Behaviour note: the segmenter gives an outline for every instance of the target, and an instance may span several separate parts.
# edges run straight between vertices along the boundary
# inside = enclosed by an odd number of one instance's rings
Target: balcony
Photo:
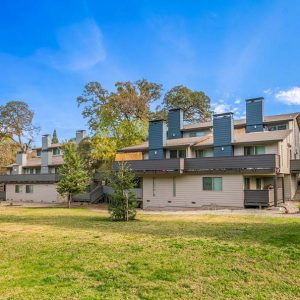
[[[290,169],[291,173],[300,173],[300,159],[292,159],[294,160],[290,160]]]
[[[241,156],[219,157],[195,158],[191,158],[185,159],[184,171],[188,173],[218,173],[216,172],[225,173],[275,173],[279,171],[279,156],[274,154],[265,154],[267,155],[247,156]]]
[[[266,207],[274,205],[274,190],[272,189],[266,189],[262,190],[244,190],[244,203],[245,207],[255,206],[255,207],[259,206],[260,207]]]
[[[162,159],[157,160],[134,160],[126,161],[126,162],[131,169],[136,173],[141,174],[154,174],[159,173],[157,174],[176,173],[182,173],[184,168],[184,159]],[[120,162],[114,162],[113,165],[113,170],[116,171],[118,170]]]
[[[0,178],[0,183],[53,183],[58,181],[58,174],[18,174],[16,175],[1,175]]]

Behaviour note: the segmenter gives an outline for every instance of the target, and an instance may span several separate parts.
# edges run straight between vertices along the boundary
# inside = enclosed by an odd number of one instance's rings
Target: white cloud
[[[239,99],[237,99],[233,102],[236,104],[240,104],[241,102],[241,100]]]
[[[101,30],[93,20],[86,20],[86,21],[66,27],[60,30],[57,35],[58,49],[39,49],[35,55],[35,59],[55,69],[76,71],[90,68],[99,63],[105,60],[105,52]]]
[[[211,105],[214,112],[214,113],[218,114],[228,112],[230,111],[230,105],[228,104],[226,104],[218,102],[219,103],[212,103],[212,105]]]
[[[268,95],[272,95],[273,94],[273,90],[269,88],[270,89],[267,89],[263,91],[264,93],[264,94]]]
[[[282,90],[278,92],[275,94],[275,98],[281,102],[286,104],[289,105],[300,105],[300,87],[293,87],[287,90]]]

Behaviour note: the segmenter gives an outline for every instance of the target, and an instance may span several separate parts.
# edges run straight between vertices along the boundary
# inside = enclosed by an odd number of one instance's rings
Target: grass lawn
[[[137,221],[126,223],[114,223],[109,221],[106,214],[84,209],[2,208],[0,210],[0,299],[196,299],[300,299],[300,218],[276,218],[245,216],[219,216],[185,215],[179,216],[139,215]]]

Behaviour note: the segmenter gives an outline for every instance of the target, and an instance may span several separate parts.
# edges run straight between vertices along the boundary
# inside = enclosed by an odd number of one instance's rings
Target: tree
[[[96,82],[92,82],[86,85],[82,95],[76,99],[79,106],[83,106],[83,117],[88,120],[89,127],[94,134],[92,138],[92,145],[96,148],[94,152],[98,159],[105,160],[113,160],[117,149],[139,143],[145,140],[147,136],[147,129],[150,112],[150,104],[160,97],[162,86],[143,79],[133,82],[119,82],[115,83],[116,91],[110,93],[102,87],[100,83]]]
[[[165,94],[163,102],[164,110],[166,111],[170,109],[179,107],[183,109],[184,115],[184,119],[189,122],[202,121],[207,119],[211,117],[210,104],[210,99],[204,92],[200,91],[193,91],[185,86],[176,86],[171,89]]]
[[[1,106],[0,107],[0,140],[7,138],[11,140],[17,144],[22,152],[26,152],[30,146],[33,140],[34,135],[39,131],[39,128],[32,123],[34,115],[33,111],[29,109],[29,105],[24,102],[20,101],[11,101],[6,104]]]
[[[18,145],[10,139],[6,138],[2,138],[4,139],[0,140],[0,175],[6,173],[6,166],[11,164],[15,162],[16,154],[19,149]]]
[[[60,142],[59,141],[57,135],[56,129],[54,129],[52,137],[52,141],[51,142],[52,144],[56,144]]]
[[[70,209],[72,197],[75,194],[83,193],[87,188],[90,178],[86,169],[85,168],[84,163],[77,151],[75,143],[70,142],[64,145],[64,163],[59,170],[59,181],[57,185],[57,189],[58,193],[62,196],[67,196],[68,200],[68,205]]]
[[[125,162],[120,162],[118,171],[110,177],[110,182],[111,186],[114,191],[109,204],[109,209],[112,221],[127,221],[132,220],[136,217],[136,212],[137,202],[135,194],[131,190],[134,188],[136,179],[135,175]]]

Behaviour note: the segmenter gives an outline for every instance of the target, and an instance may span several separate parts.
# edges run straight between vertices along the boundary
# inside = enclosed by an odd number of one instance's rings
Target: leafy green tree
[[[109,210],[111,215],[111,219],[115,221],[127,221],[135,219],[136,214],[137,200],[135,194],[131,190],[134,188],[136,179],[135,175],[125,162],[120,162],[119,165],[118,171],[111,176],[110,181],[111,186],[114,191],[109,204]]]
[[[57,185],[57,189],[58,193],[62,196],[67,196],[69,209],[71,204],[72,199],[72,195],[73,195],[85,192],[89,183],[90,179],[89,175],[84,165],[84,163],[77,151],[75,143],[71,142],[64,145],[64,164],[60,167],[59,172],[59,181]]]
[[[34,113],[25,102],[19,101],[10,101],[4,105],[0,105],[0,140],[7,138],[8,139],[17,144],[19,148],[22,152],[26,152],[30,146],[33,140],[34,135],[38,133],[39,127],[33,125],[33,121]]]
[[[211,117],[210,103],[210,99],[204,92],[200,91],[193,91],[185,86],[176,86],[171,89],[165,94],[163,102],[163,109],[157,113],[165,114],[167,110],[174,108],[178,108],[179,107],[183,109],[184,115],[184,119],[189,122],[200,121],[206,120]]]
[[[139,143],[145,140],[147,136],[147,130],[150,113],[150,104],[161,96],[161,92],[162,86],[158,84],[149,82],[146,80],[140,80],[133,82],[119,82],[115,83],[116,91],[110,93],[102,87],[100,83],[96,82],[92,82],[86,85],[82,95],[76,99],[79,106],[83,106],[83,115],[88,121],[89,126],[94,135],[92,138],[92,144],[95,149],[94,153],[97,159],[106,160],[113,160],[117,149]]]
[[[52,137],[52,141],[51,142],[52,144],[56,144],[60,142],[59,141],[57,135],[56,129],[54,129]]]

